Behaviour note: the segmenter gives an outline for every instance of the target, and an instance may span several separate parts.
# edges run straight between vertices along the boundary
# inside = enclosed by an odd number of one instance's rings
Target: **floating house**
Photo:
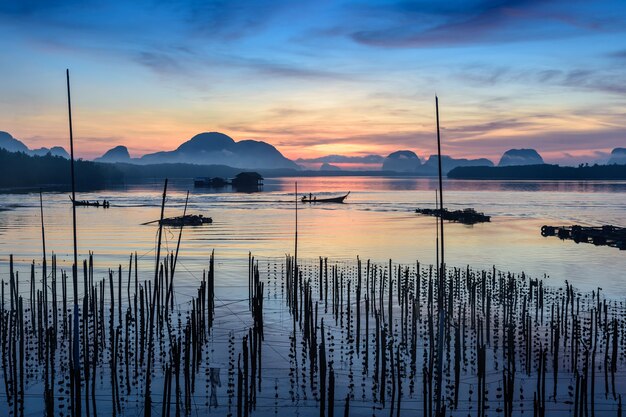
[[[241,172],[234,177],[231,181],[233,188],[243,191],[255,191],[260,189],[263,185],[263,177],[259,173],[255,172]]]

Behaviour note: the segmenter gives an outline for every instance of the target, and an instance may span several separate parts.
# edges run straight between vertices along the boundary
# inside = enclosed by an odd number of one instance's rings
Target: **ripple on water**
[[[542,224],[625,225],[626,208],[623,204],[626,182],[609,183],[549,182],[542,183],[446,181],[445,203],[452,209],[472,207],[494,216],[491,223],[469,227],[456,224],[446,224],[446,258],[449,265],[463,266],[467,264],[487,268],[496,265],[502,270],[525,271],[534,276],[550,275],[555,280],[567,280],[587,289],[600,285],[619,294],[626,294],[626,255],[618,250],[541,237],[539,230]],[[345,205],[299,205],[299,256],[311,258],[322,256],[345,259],[363,258],[384,261],[390,258],[402,263],[435,262],[435,219],[414,214],[416,207],[434,207],[434,191],[436,184],[431,178],[298,178],[298,189],[317,194],[322,191],[329,195],[351,190]],[[268,179],[263,193],[246,194],[191,191],[188,211],[211,216],[215,223],[201,227],[184,229],[180,255],[182,285],[194,283],[206,265],[210,251],[214,249],[223,262],[217,271],[232,280],[238,279],[250,251],[258,256],[275,257],[294,252],[294,216],[293,179]],[[157,226],[140,224],[159,218],[162,184],[153,183],[134,186],[124,189],[80,194],[81,199],[106,199],[112,201],[111,209],[83,208],[77,210],[79,251],[84,257],[89,249],[96,254],[97,266],[101,272],[127,263],[129,254],[136,251],[147,270],[153,267]],[[24,269],[30,262],[41,257],[41,236],[38,193],[26,194],[0,194],[0,206],[12,209],[0,213],[0,278],[6,278],[8,254],[14,253]],[[45,193],[44,198],[47,250],[58,254],[60,266],[67,268],[72,254],[71,223],[71,207],[66,193]],[[166,216],[181,215],[190,181],[174,182],[168,193]],[[165,251],[174,250],[179,229],[165,229],[163,245]]]

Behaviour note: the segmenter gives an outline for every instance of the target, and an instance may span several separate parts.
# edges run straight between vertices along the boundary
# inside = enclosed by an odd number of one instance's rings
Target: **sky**
[[[173,149],[199,132],[220,131],[236,139],[264,140],[276,146],[286,157],[318,160],[327,154],[349,156],[353,162],[372,154],[383,155],[402,149],[413,150],[422,159],[436,151],[434,96],[439,95],[443,153],[456,157],[488,157],[495,161],[509,148],[536,148],[548,162],[573,164],[604,159],[613,147],[626,146],[626,0],[513,0],[385,1],[363,0],[316,1],[82,0],[0,0],[0,128],[32,147],[69,146],[65,68],[70,68],[76,154],[89,159],[117,145],[127,145],[132,156]]]

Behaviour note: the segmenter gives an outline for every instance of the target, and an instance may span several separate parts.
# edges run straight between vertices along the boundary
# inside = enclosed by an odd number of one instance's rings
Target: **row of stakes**
[[[545,416],[557,411],[580,417],[622,413],[621,395],[626,336],[623,302],[606,298],[601,291],[580,292],[567,282],[561,287],[549,288],[540,280],[496,270],[476,271],[469,268],[447,268],[442,291],[433,266],[362,263],[329,263],[328,259],[301,261],[289,256],[282,262],[269,262],[263,273],[252,255],[248,260],[248,315],[246,328],[214,334],[216,310],[222,309],[215,296],[216,271],[213,253],[194,297],[181,303],[175,302],[174,253],[163,257],[156,279],[140,280],[136,255],[131,255],[126,272],[120,266],[99,281],[95,279],[92,254],[82,265],[83,284],[79,325],[82,404],[81,414],[97,416],[99,412],[118,416],[136,408],[146,415],[191,415],[196,409],[220,407],[222,397],[229,416],[245,417],[287,405],[301,409],[304,415],[396,415],[413,410],[429,417],[443,414],[435,408],[437,378],[441,378],[445,415],[523,415]],[[15,416],[38,410],[49,416],[75,416],[72,312],[67,273],[58,269],[54,255],[48,272],[45,260],[40,280],[34,262],[30,269],[30,279],[22,282],[10,258],[9,282],[1,281],[0,337],[3,395],[0,412]],[[265,339],[267,331],[279,330],[288,346],[289,369],[271,364],[269,379],[274,381],[275,396],[262,395],[267,350],[288,349]],[[212,344],[222,335],[228,345],[228,385],[224,396]],[[443,368],[438,372],[437,302],[440,290],[446,315],[442,355]],[[278,301],[290,319],[266,327],[264,305]]]

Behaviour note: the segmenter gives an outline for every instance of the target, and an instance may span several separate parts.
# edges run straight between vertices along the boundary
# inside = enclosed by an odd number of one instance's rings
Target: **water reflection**
[[[324,195],[351,192],[345,204],[299,205],[299,254],[303,257],[315,258],[319,256],[347,259],[361,258],[382,261],[390,258],[403,263],[413,263],[416,259],[428,263],[435,261],[435,219],[414,214],[415,207],[434,207],[435,179],[421,178],[334,177],[330,178],[266,178],[263,193],[243,194],[193,188],[192,180],[175,180],[170,183],[165,216],[182,215],[187,188],[191,190],[188,212],[213,217],[213,225],[185,229],[181,249],[181,279],[187,279],[190,286],[205,267],[211,249],[216,249],[222,274],[233,275],[233,265],[246,261],[248,252],[265,257],[279,257],[294,251],[294,181],[302,192]],[[504,270],[525,271],[534,276],[550,275],[561,283],[565,278],[579,286],[595,288],[598,283],[626,295],[626,254],[611,248],[599,248],[541,237],[539,230],[543,224],[624,225],[626,218],[624,199],[626,182],[557,182],[473,181],[449,180],[444,183],[447,206],[452,209],[471,207],[492,216],[492,222],[471,227],[456,224],[446,227],[447,257],[451,265],[490,268],[493,264]],[[126,263],[128,254],[137,250],[148,271],[153,261],[156,230],[155,225],[141,226],[147,221],[158,218],[163,183],[158,180],[114,189],[80,194],[81,199],[106,199],[112,201],[110,210],[86,207],[78,209],[79,249],[83,256],[90,250],[95,251],[98,267],[107,268]],[[13,207],[8,211],[0,211],[0,278],[6,278],[8,255],[12,253],[25,266],[41,256],[41,236],[39,210],[39,192],[27,194],[0,194],[0,207]],[[71,260],[71,206],[66,193],[44,193],[44,208],[48,248],[59,254],[59,264],[66,268]],[[167,230],[164,236],[164,249],[173,249],[177,236],[176,230]]]

